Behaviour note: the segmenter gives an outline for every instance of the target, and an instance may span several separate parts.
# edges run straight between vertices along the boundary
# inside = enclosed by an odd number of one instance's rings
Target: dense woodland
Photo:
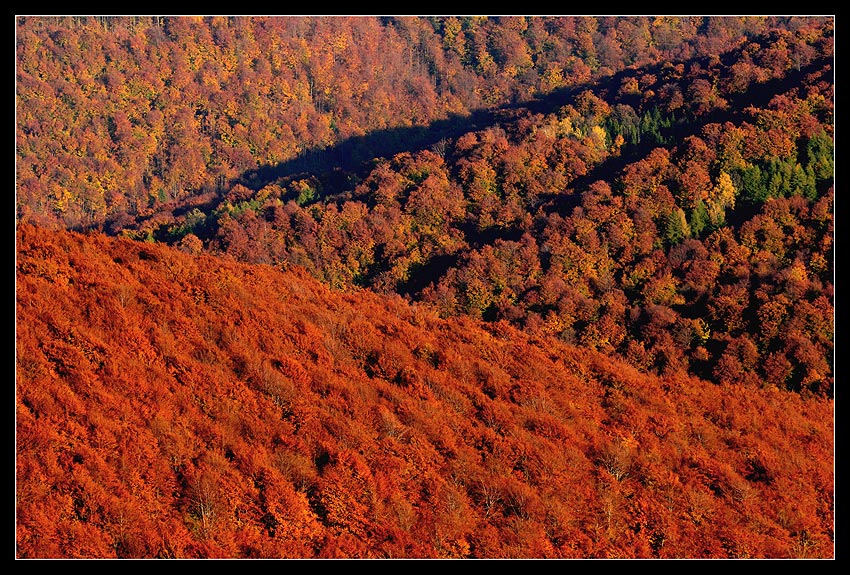
[[[17,552],[19,557],[480,557],[492,558],[679,557],[830,557],[833,553],[833,401],[744,382],[712,383],[684,373],[652,376],[598,351],[551,337],[531,337],[503,322],[485,324],[463,315],[442,320],[431,307],[360,289],[342,294],[298,270],[285,271],[205,255],[193,256],[168,246],[77,233],[46,231],[24,224],[18,234]]]
[[[616,557],[832,557],[834,553],[834,19],[823,17],[119,17],[23,17],[16,20],[16,447],[17,557],[476,557],[591,558]]]

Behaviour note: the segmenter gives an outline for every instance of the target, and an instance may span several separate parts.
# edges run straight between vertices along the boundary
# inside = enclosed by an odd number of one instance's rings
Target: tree
[[[674,245],[686,238],[691,236],[691,230],[684,211],[680,207],[676,207],[673,211],[668,214],[666,218],[666,225],[665,238],[669,244]]]

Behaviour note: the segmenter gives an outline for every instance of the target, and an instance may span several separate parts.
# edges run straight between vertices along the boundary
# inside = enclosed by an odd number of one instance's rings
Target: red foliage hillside
[[[333,291],[294,265],[288,271],[182,251],[163,245],[19,225],[16,238],[16,554],[18,558],[233,558],[404,557],[537,558],[674,557],[833,558],[834,552],[833,400],[743,381],[717,385],[680,372],[650,375],[601,352],[518,330],[504,321],[483,323],[466,316],[442,319],[427,307],[363,290]]]

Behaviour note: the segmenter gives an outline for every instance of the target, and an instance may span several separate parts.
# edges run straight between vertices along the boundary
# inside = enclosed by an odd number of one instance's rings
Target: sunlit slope
[[[503,323],[484,324],[466,317],[444,320],[425,307],[364,291],[336,293],[295,267],[288,271],[189,254],[161,245],[43,230],[23,224],[17,233],[16,374],[16,542],[18,557],[833,557],[833,402],[755,385],[714,385],[684,374],[650,376],[608,356],[554,339],[535,339]]]

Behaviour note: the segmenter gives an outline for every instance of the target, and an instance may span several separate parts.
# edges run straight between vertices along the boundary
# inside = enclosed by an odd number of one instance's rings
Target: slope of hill
[[[21,558],[802,558],[835,557],[835,217],[834,17],[147,17],[21,17],[16,19],[16,557]]]
[[[398,143],[409,144],[411,132],[391,133],[394,129],[424,127],[438,120],[467,119],[474,110],[525,101],[537,95],[588,84],[626,68],[720,54],[767,33],[780,33],[770,48],[753,54],[735,77],[738,87],[761,80],[764,73],[806,63],[816,49],[795,39],[817,37],[829,18],[765,17],[604,17],[399,17],[34,17],[16,18],[18,146],[18,214],[73,228],[98,224],[123,213],[142,217],[162,204],[208,191],[226,190],[247,171],[291,161],[349,139],[385,130],[381,141],[358,151],[366,161]],[[711,103],[711,90],[701,93]]]
[[[462,314],[493,321],[505,320],[530,333],[544,333],[620,356],[641,369],[657,373],[682,369],[714,382],[759,382],[808,393],[833,394],[834,174],[834,73],[830,22],[815,20],[818,24],[795,32],[773,28],[717,55],[629,68],[583,89],[476,116],[484,124],[436,142],[428,149],[409,149],[350,170],[341,161],[352,150],[347,142],[315,155],[311,171],[286,173],[297,165],[284,162],[275,170],[245,172],[241,181],[219,194],[206,194],[162,207],[150,216],[115,220],[106,227],[110,232],[229,255],[248,262],[302,266],[333,288],[366,287],[434,305],[445,318]]]
[[[488,324],[466,317],[442,319],[426,307],[364,290],[333,291],[296,266],[287,271],[102,235],[45,230],[22,223],[17,232],[16,324],[17,556],[21,558],[112,557],[535,557],[821,557],[834,557],[833,400],[747,383],[716,385],[678,371],[656,376],[643,373],[615,358],[547,336],[530,336],[502,322]]]

